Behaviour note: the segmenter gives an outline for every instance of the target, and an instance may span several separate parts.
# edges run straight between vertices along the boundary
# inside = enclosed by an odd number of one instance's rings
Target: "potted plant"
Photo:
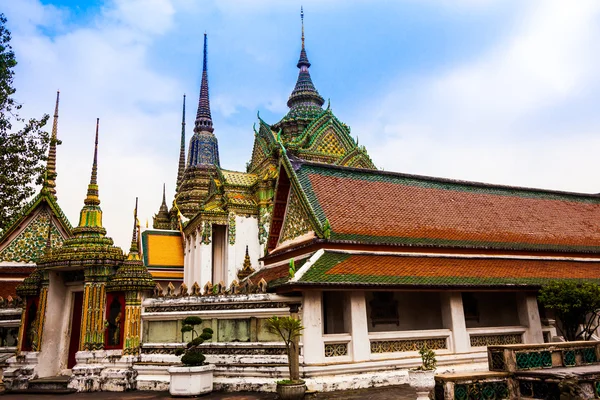
[[[291,317],[278,317],[274,316],[266,320],[266,326],[268,331],[281,337],[286,347],[288,358],[289,380],[281,380],[277,382],[277,392],[281,400],[298,400],[303,399],[306,390],[306,386],[304,381],[300,379],[299,372],[299,353],[298,340],[302,333],[300,332],[304,329],[299,320]]]
[[[202,319],[195,316],[191,316],[184,319],[182,329],[181,327],[182,336],[187,332],[191,332],[191,340],[187,345],[185,349],[178,349],[177,355],[182,355],[181,362],[185,365],[169,367],[168,371],[170,375],[170,382],[169,391],[172,396],[194,396],[206,393],[211,392],[213,388],[213,375],[214,365],[209,365],[205,363],[205,356],[202,354],[200,345],[205,341],[212,338],[213,330],[205,327],[200,335],[196,330],[196,326],[202,325]]]
[[[423,345],[419,351],[422,361],[421,366],[413,369],[409,369],[408,374],[410,386],[414,387],[417,392],[417,400],[429,400],[429,394],[435,385],[435,381],[434,377],[436,365],[437,364],[435,352]]]

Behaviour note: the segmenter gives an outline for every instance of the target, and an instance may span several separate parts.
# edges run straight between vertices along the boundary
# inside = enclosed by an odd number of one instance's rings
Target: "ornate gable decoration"
[[[289,240],[291,240],[308,233],[313,230],[309,222],[309,217],[304,209],[300,200],[294,190],[290,190],[289,198],[284,220],[279,239],[278,244],[281,244]]]
[[[349,166],[352,161],[353,166],[370,169],[376,169],[368,155],[365,148],[358,145],[356,141],[350,136],[350,128],[345,124],[339,121],[328,107],[324,112],[317,117],[314,121],[310,123],[299,137],[291,143],[285,145],[286,147],[303,159],[316,162]]]
[[[277,145],[275,138],[275,133],[272,131],[270,126],[259,117],[259,130],[254,129],[255,135],[252,157],[247,167],[247,172],[251,172],[255,173],[259,170],[264,170],[265,168],[263,165],[265,161],[273,155],[273,150]]]
[[[64,238],[53,222],[49,222],[52,216],[47,209],[42,209],[30,218],[21,230],[0,252],[0,261],[26,262],[30,263],[35,262],[44,254],[48,235],[48,227],[51,223],[51,238],[52,242],[51,246],[54,248],[62,245]]]

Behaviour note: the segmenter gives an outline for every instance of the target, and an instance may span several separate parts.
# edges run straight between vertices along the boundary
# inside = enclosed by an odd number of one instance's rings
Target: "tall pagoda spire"
[[[99,190],[97,181],[98,155],[99,120],[97,117],[96,126],[95,139],[94,154],[91,175],[86,197],[84,201],[84,206],[80,213],[80,219],[78,228],[97,228],[100,230],[94,233],[99,233],[103,236],[107,233],[102,226],[102,212],[100,207]]]
[[[204,33],[203,62],[203,67],[201,84],[199,101],[194,130],[195,132],[204,131],[213,132],[212,120],[210,107],[207,68],[207,34]]]
[[[219,159],[218,143],[217,139],[213,133],[214,131],[210,108],[207,69],[207,36],[205,32],[204,37],[203,66],[202,77],[199,100],[194,129],[194,134],[190,141],[188,160],[188,167],[195,168],[211,168],[220,166]]]
[[[181,134],[180,151],[178,169],[177,179],[176,186],[176,191],[178,191],[185,171],[185,112],[185,106],[186,96],[184,93],[183,98],[183,102],[182,123]]]
[[[59,99],[60,92],[57,91],[53,124],[50,142],[47,162],[46,175],[44,181],[43,186],[56,200],[56,178],[57,174],[56,169],[56,148],[58,141],[57,137],[58,121]]]
[[[324,99],[318,92],[314,86],[308,70],[311,65],[306,54],[304,30],[304,16],[303,9],[301,6],[301,23],[302,27],[301,44],[301,50],[299,60],[296,66],[300,69],[298,79],[294,89],[291,94],[287,103],[288,107],[293,110],[300,107],[321,108],[324,103]]]

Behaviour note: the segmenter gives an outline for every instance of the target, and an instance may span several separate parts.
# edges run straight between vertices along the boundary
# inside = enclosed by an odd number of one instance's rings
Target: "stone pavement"
[[[307,400],[318,400],[333,399],[356,400],[412,400],[416,399],[416,394],[414,390],[407,385],[399,385],[380,388],[376,388],[309,394],[304,398]],[[65,395],[43,395],[5,394],[0,397],[0,400],[42,400],[54,398],[60,396],[66,396],[64,400],[118,400],[122,399],[133,400],[156,400],[171,399],[170,395],[166,392],[153,392],[133,391],[131,392],[111,392],[77,393]],[[213,392],[213,393],[199,397],[198,400],[275,400],[278,396],[273,393],[233,393]]]

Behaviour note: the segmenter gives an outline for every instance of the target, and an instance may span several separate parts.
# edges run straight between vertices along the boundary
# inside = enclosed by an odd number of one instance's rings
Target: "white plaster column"
[[[308,291],[303,293],[302,316],[302,321],[304,328],[302,337],[304,361],[305,364],[314,364],[324,362],[324,349],[323,334],[322,311],[322,291]]]
[[[189,237],[186,237],[184,243],[185,244],[184,251],[184,282],[190,289],[194,282],[193,275],[193,267],[190,261],[190,257],[191,251],[190,253],[191,242]]]
[[[544,343],[543,335],[536,294],[532,293],[521,292],[517,294],[517,304],[519,320],[521,325],[527,327],[527,329],[523,336],[524,343],[528,344],[535,343]]]
[[[190,252],[188,256],[190,263],[190,280],[192,284],[193,285],[196,280],[196,233],[194,232],[190,238]]]
[[[66,356],[59,351],[66,346],[68,351],[68,344],[70,337],[65,334],[67,327],[63,321],[70,321],[71,315],[71,307],[67,296],[71,296],[71,292],[67,290],[64,285],[62,277],[58,272],[49,271],[49,284],[47,298],[46,313],[41,341],[41,350],[38,357],[38,364],[36,371],[39,377],[45,377],[58,375],[61,369],[66,367]]]
[[[211,236],[211,243],[207,244],[202,243],[201,235],[199,236],[198,247],[198,252],[200,261],[197,266],[199,273],[199,278],[202,282],[201,287],[203,287],[207,282],[211,282],[213,285],[219,282],[214,282],[212,274],[212,234]]]
[[[201,251],[201,227],[197,227],[196,234],[194,237],[194,245],[193,249],[194,255],[194,280],[199,283],[197,284],[202,288],[205,282],[202,282],[201,269],[202,256]]]
[[[466,328],[462,298],[461,292],[442,292],[440,296],[441,300],[442,321],[444,328],[452,330],[452,334],[453,350],[456,353],[470,352],[470,338]]]
[[[348,332],[352,335],[352,340],[350,344],[353,361],[366,361],[370,359],[370,343],[368,333],[368,326],[365,293],[362,291],[352,291],[347,293],[345,301],[344,314],[344,321]]]

